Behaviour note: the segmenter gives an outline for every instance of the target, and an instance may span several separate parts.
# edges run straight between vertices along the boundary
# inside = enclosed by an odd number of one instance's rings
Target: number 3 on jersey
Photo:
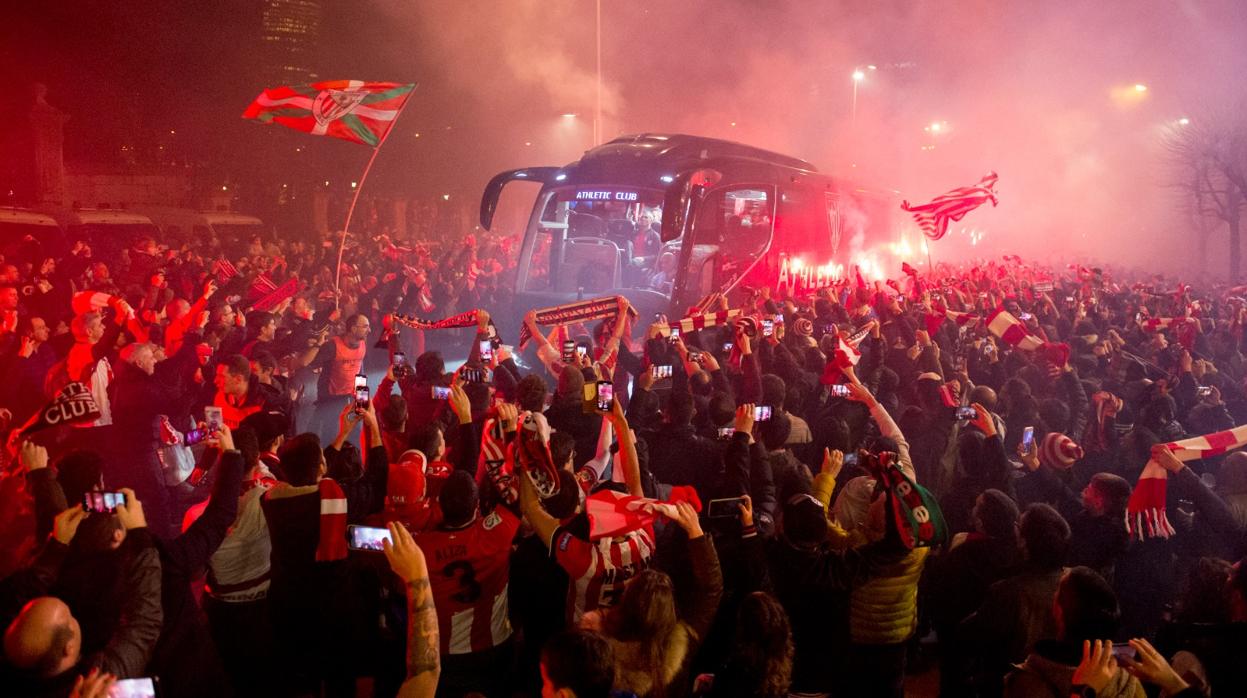
[[[461,603],[470,604],[474,603],[480,598],[482,591],[481,584],[475,579],[475,571],[471,563],[466,560],[459,560],[446,565],[443,571],[445,577],[457,579],[460,590],[450,595],[453,600]]]

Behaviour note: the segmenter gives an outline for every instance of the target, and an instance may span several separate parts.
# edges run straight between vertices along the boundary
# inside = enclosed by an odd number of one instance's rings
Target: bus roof
[[[807,161],[758,148],[725,140],[682,134],[643,133],[622,136],[586,152],[577,165],[582,166],[618,164],[621,159],[628,158],[628,162],[644,162],[646,166],[665,169],[675,172],[696,166],[703,161],[713,159],[737,159],[750,160],[810,172],[817,172],[817,168]]]

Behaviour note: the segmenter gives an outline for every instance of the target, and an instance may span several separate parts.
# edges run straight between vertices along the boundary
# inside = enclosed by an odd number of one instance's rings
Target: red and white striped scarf
[[[1140,540],[1149,537],[1169,538],[1175,532],[1166,515],[1167,471],[1154,460],[1149,460],[1133,490],[1127,505],[1126,524],[1131,536]],[[1180,461],[1186,462],[1220,455],[1247,445],[1247,425],[1241,425],[1230,429],[1163,444]]]
[[[462,328],[478,324],[478,308],[454,316],[434,321],[427,321],[404,315],[394,315],[394,319],[399,323],[412,328],[424,330]]]
[[[75,315],[81,315],[89,312],[98,311],[115,304],[121,299],[113,295],[101,292],[89,291],[83,291],[75,294],[72,299],[71,304],[72,309]]]
[[[535,322],[540,325],[563,325],[609,318],[618,314],[619,296],[610,296],[579,301],[543,309],[536,311]],[[526,324],[520,328],[518,347],[523,350],[532,337]],[[635,319],[636,311],[630,307],[628,313],[629,319]]]
[[[621,536],[633,531],[652,527],[660,515],[674,520],[679,517],[676,503],[683,501],[688,503],[700,514],[702,504],[694,488],[686,486],[671,487],[669,498],[665,501],[634,496],[608,489],[604,489],[588,496],[585,502],[585,509],[589,522],[589,540],[593,541]]]
[[[743,314],[743,309],[736,308],[712,313],[697,314],[678,320],[678,325],[682,334],[708,328],[724,325],[739,318]]]
[[[1144,319],[1141,326],[1145,332],[1155,333],[1166,330],[1171,330],[1176,341],[1189,351],[1193,351],[1198,331],[1197,320],[1187,317],[1159,317]]]

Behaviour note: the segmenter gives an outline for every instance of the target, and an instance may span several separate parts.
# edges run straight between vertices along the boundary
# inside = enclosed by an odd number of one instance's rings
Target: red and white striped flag
[[[1028,332],[1023,324],[1008,312],[998,307],[987,320],[988,329],[997,337],[1011,346],[1024,350],[1038,350],[1044,345],[1044,341]]]
[[[238,275],[239,272],[233,263],[221,256],[217,261],[217,268],[216,275],[219,283],[224,284],[234,277]]]
[[[907,201],[902,202],[902,209],[911,213],[926,237],[932,240],[941,239],[946,233],[950,221],[960,221],[965,215],[988,201],[995,207],[998,203],[994,189],[998,176],[995,172],[989,172],[976,185],[955,189],[939,196],[928,203],[914,206]]]

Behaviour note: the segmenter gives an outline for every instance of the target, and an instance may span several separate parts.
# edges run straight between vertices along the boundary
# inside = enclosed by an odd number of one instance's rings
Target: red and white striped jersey
[[[467,528],[455,530],[435,530],[419,533],[415,538],[425,552],[430,572],[430,579],[440,630],[440,650],[443,655],[463,654],[487,650],[500,644],[512,636],[507,599],[511,544],[520,524],[518,516],[505,507],[497,507],[494,512],[479,518]]]
[[[591,542],[577,536],[570,531],[562,529],[556,531],[551,542],[551,550],[557,561],[569,575],[568,616],[570,622],[575,623],[587,612],[615,605],[623,590],[625,582],[648,567],[655,548],[653,527],[647,526],[618,537],[604,538]]]

